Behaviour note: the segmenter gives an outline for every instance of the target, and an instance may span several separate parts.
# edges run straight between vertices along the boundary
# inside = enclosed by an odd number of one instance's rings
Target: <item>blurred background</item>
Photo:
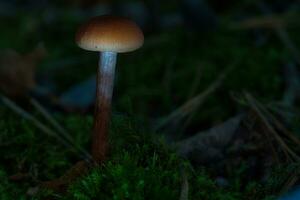
[[[5,182],[2,189],[9,192],[5,198],[11,198],[10,194],[31,196],[36,194],[36,185],[42,181],[56,178],[78,160],[78,152],[89,151],[90,135],[96,86],[98,53],[81,50],[74,41],[78,27],[92,17],[107,14],[122,16],[132,19],[141,27],[145,35],[145,42],[143,48],[131,53],[119,54],[118,58],[113,101],[113,113],[112,132],[130,133],[132,120],[142,129],[164,138],[167,144],[180,146],[176,151],[195,166],[208,167],[212,180],[223,190],[228,188],[234,175],[242,186],[234,189],[244,194],[249,182],[267,183],[270,179],[271,169],[279,163],[283,165],[279,175],[290,174],[283,177],[265,192],[249,199],[263,199],[269,195],[278,196],[286,192],[298,183],[299,170],[298,161],[300,122],[299,106],[300,92],[300,28],[299,19],[300,2],[296,0],[230,0],[226,1],[216,0],[207,1],[203,0],[145,0],[141,1],[129,0],[69,0],[65,1],[51,0],[0,0],[1,29],[0,34],[0,86],[2,103],[0,110],[0,176]],[[72,148],[65,148],[63,139],[45,125],[52,124],[62,134],[69,132],[74,143]],[[12,179],[26,180],[17,192],[11,180],[11,175],[17,175]],[[203,132],[213,137],[208,140],[203,136]],[[250,193],[254,193],[259,186],[254,185]],[[205,199],[214,199],[211,197],[199,196]]]

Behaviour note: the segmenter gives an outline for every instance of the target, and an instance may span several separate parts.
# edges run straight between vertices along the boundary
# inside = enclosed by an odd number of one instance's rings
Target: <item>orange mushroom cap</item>
[[[113,16],[106,15],[102,16],[95,17],[90,20],[86,23],[81,26],[78,31],[76,35],[76,42],[78,46],[86,50],[93,51],[107,51],[120,53],[133,51],[139,48],[143,45],[144,41],[144,36],[140,28],[132,21],[124,18]]]

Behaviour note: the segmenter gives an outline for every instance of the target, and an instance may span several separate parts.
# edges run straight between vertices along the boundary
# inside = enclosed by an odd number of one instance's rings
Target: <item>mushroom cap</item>
[[[78,46],[86,50],[93,51],[107,51],[120,53],[133,51],[139,48],[143,45],[144,40],[144,36],[140,28],[132,21],[125,18],[113,16],[105,15],[103,16],[94,17],[80,27],[76,35],[76,42]]]

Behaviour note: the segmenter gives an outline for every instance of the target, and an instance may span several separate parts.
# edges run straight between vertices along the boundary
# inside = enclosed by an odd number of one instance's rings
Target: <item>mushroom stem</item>
[[[108,133],[109,123],[111,111],[111,101],[113,93],[115,70],[117,56],[117,52],[100,52],[99,66],[97,76],[97,85],[96,98],[94,118],[93,132],[92,143],[92,155],[95,162],[99,164],[105,160],[108,149]]]

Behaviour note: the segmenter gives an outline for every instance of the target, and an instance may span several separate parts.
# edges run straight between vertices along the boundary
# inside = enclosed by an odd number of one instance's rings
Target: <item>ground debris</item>
[[[67,189],[69,185],[79,178],[85,175],[88,171],[90,167],[89,165],[90,164],[85,161],[79,161],[73,166],[63,175],[57,179],[49,181],[43,182],[40,186],[40,188],[50,189],[51,190],[59,192],[66,192]]]
[[[267,180],[272,167],[280,163],[285,163],[296,164],[299,160],[299,153],[297,148],[300,141],[293,133],[289,132],[281,122],[264,106],[255,99],[250,93],[245,93],[245,100],[249,106],[249,110],[243,114],[231,118],[223,123],[204,131],[202,131],[191,137],[183,140],[176,143],[177,151],[180,155],[190,160],[196,165],[205,165],[214,167],[217,171],[227,169],[229,170],[228,174],[232,174],[232,170],[234,170],[244,162],[249,170],[249,181],[254,179],[262,181]],[[287,180],[287,183],[282,186],[284,191],[290,188],[300,179],[292,173]]]
[[[3,52],[0,56],[0,90],[5,94],[10,97],[18,97],[26,95],[36,86],[35,77],[35,73],[37,65],[46,55],[46,50],[43,45],[38,45],[34,50],[28,53],[23,55],[19,53],[12,49],[8,49]]]
[[[242,120],[243,116],[239,115],[230,119],[223,123],[208,130],[199,133],[189,138],[179,142],[176,144],[179,154],[192,160],[201,163],[208,163],[224,158],[224,149],[231,141]]]

